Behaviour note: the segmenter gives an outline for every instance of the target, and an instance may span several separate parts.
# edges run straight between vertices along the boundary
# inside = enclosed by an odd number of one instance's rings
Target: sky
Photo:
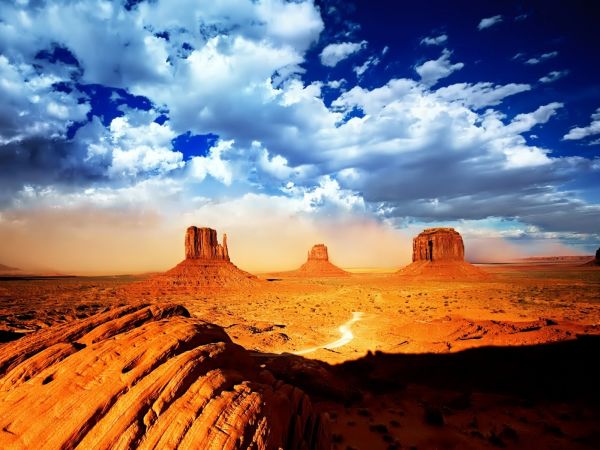
[[[421,2],[316,0],[52,0],[4,0],[0,12],[0,263],[18,267],[48,269],[74,273],[121,273],[164,270],[183,258],[183,232],[188,225],[209,226],[227,234],[232,261],[251,271],[290,269],[302,263],[311,244],[326,242],[332,260],[344,267],[398,266],[410,262],[412,237],[428,226],[454,226],[464,237],[467,257],[474,261],[499,261],[531,255],[592,254],[600,244],[600,26],[600,8],[594,1],[425,1]]]

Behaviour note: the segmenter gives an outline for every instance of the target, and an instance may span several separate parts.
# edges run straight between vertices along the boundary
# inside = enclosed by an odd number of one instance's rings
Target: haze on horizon
[[[7,2],[0,11],[0,245],[0,264],[73,273],[128,273],[165,270],[183,258],[183,234],[188,225],[209,226],[229,235],[232,262],[253,272],[293,269],[302,263],[310,246],[321,241],[329,247],[332,260],[342,267],[397,267],[409,262],[412,237],[428,226],[453,226],[464,236],[468,260],[499,261],[530,255],[593,254],[600,240],[600,99],[597,12],[585,2],[524,5],[520,2],[433,2],[428,6],[382,2],[376,6],[339,0],[289,2],[282,0],[28,1]]]

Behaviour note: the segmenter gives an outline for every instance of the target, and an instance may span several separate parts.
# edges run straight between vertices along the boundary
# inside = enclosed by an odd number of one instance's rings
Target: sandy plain
[[[531,263],[480,266],[491,276],[485,281],[431,281],[406,279],[384,270],[378,272],[361,270],[349,277],[308,279],[276,274],[259,274],[260,283],[253,289],[189,293],[147,288],[143,276],[2,279],[0,283],[0,338],[10,341],[25,333],[90,316],[116,306],[137,303],[173,302],[183,305],[194,316],[223,327],[232,340],[253,351],[275,375],[306,390],[318,409],[330,415],[335,449],[456,448],[600,448],[600,438],[596,359],[598,355],[600,328],[600,269],[576,265]],[[285,366],[278,366],[277,355],[283,353],[302,354],[295,361],[299,369],[291,372],[289,358]]]

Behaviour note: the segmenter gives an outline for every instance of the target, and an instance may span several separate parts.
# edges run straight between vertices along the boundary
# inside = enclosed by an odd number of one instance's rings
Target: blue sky
[[[216,227],[242,236],[266,237],[283,248],[294,234],[301,247],[316,239],[333,241],[346,265],[367,265],[378,259],[372,251],[353,252],[347,242],[363,231],[374,240],[378,234],[404,242],[423,227],[448,224],[457,227],[471,244],[472,257],[485,259],[485,249],[495,247],[506,256],[546,253],[592,253],[600,240],[600,97],[599,8],[592,2],[376,2],[259,0],[45,1],[5,1],[0,12],[0,234],[12,243],[0,252],[1,261],[28,264],[19,251],[35,228],[42,225],[58,242],[73,239],[69,262],[59,260],[56,248],[39,238],[47,258],[43,264],[72,268],[88,262],[76,252],[90,235],[123,235],[140,225],[149,230],[140,243],[142,257],[161,235],[173,240],[189,222]],[[387,246],[386,263],[394,264],[400,247]],[[123,257],[123,269],[137,266],[134,258]],[[262,244],[244,244],[244,255]],[[286,264],[274,254],[274,264]]]

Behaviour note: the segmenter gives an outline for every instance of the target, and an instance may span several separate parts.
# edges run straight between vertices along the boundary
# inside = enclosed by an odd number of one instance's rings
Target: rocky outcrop
[[[592,260],[585,264],[587,266],[600,266],[600,247],[596,252],[595,257],[596,258]]]
[[[277,379],[260,365],[245,349],[233,343],[221,327],[191,317],[183,307],[176,305],[139,305],[118,308],[99,315],[35,333],[0,348],[0,448],[34,448],[38,449],[77,448],[110,449],[114,448],[275,449],[328,449],[330,445],[328,423],[323,416],[314,412],[309,399],[301,390]]]
[[[412,261],[464,261],[464,246],[462,238],[460,234],[452,228],[431,228],[426,229],[413,239],[413,252]]]
[[[425,230],[413,239],[413,263],[401,269],[398,273],[403,276],[421,279],[438,279],[442,280],[457,279],[485,279],[489,276],[478,268],[464,261],[464,245],[461,235],[452,228],[430,228]]]
[[[195,226],[191,226],[186,230],[185,243],[185,255],[186,259],[195,259],[218,260],[229,261],[229,257],[227,245],[227,235],[223,234],[223,245],[219,244],[216,230],[207,227],[199,228]]]
[[[312,277],[325,277],[348,276],[349,273],[331,263],[329,260],[327,247],[323,244],[315,244],[308,253],[307,261],[298,269],[289,273],[293,276]]]
[[[307,260],[329,261],[328,252],[327,247],[323,244],[315,244],[308,253]]]
[[[185,241],[185,259],[175,267],[166,272],[141,283],[136,283],[130,286],[129,290],[144,293],[192,293],[202,290],[221,289],[225,288],[240,289],[255,286],[259,281],[255,276],[241,270],[230,261],[227,244],[227,236],[223,234],[223,244],[219,244],[216,230],[209,228],[202,228],[191,226],[186,230]]]

